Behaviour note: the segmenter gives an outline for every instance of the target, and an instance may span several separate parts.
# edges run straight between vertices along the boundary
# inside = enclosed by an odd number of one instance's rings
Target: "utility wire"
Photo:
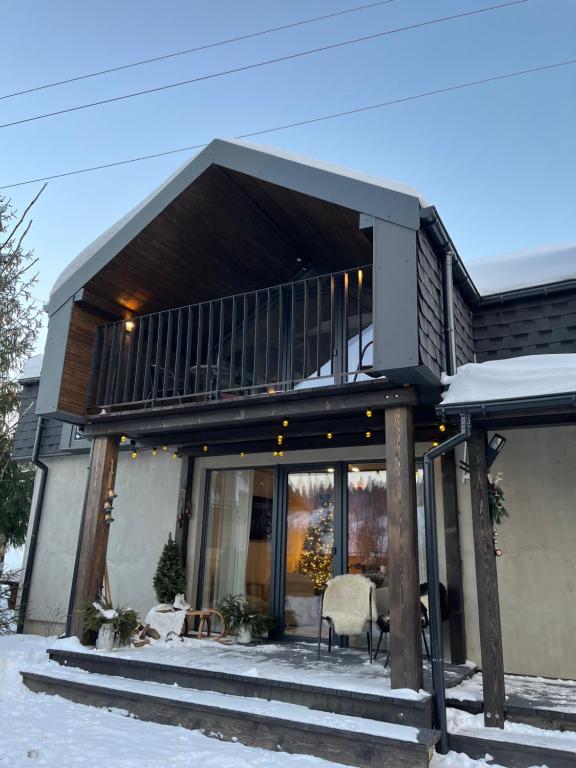
[[[183,50],[129,63],[41,85],[3,95],[0,95],[0,101],[22,95],[104,75],[157,62],[238,42],[257,37],[349,14],[392,3],[396,0],[379,0],[379,1],[331,13],[249,33]]]
[[[87,109],[136,97],[167,90],[236,73],[255,69],[272,64],[287,61],[330,50],[379,38],[397,33],[438,24],[465,17],[473,16],[492,11],[523,4],[529,0],[509,0],[509,2],[502,3],[475,10],[430,20],[344,41],[275,58],[182,81],[105,99],[5,123],[0,125],[0,129]]]
[[[576,64],[576,58],[488,77],[411,95],[397,98],[376,104],[360,107],[325,115],[240,134],[233,138],[237,139],[243,139],[293,128],[387,107],[485,84],[491,83],[538,72],[547,71]],[[203,148],[207,146],[208,142],[198,144],[108,163],[4,185],[0,185],[0,189],[5,189],[87,173],[156,158]]]

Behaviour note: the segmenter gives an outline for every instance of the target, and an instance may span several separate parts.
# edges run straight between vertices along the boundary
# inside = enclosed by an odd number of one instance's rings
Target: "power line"
[[[6,99],[64,85],[83,80],[149,64],[202,51],[293,28],[369,9],[391,3],[396,0],[379,0],[379,1],[331,13],[249,33],[183,50],[125,64],[29,88],[0,96],[0,100]]]
[[[233,138],[237,139],[243,139],[316,123],[391,106],[481,85],[504,80],[533,73],[557,69],[562,67],[576,64],[576,58],[488,77],[394,99],[379,103],[330,114],[288,123],[273,127],[240,134]],[[203,148],[207,146],[208,142],[136,157],[75,170],[4,185],[0,185],[0,189],[5,189],[72,176],[171,155]]]
[[[232,74],[255,69],[272,64],[287,61],[330,50],[379,38],[397,33],[442,23],[460,18],[473,16],[492,11],[523,4],[529,0],[510,0],[503,3],[453,15],[434,19],[356,38],[267,60],[190,79],[143,90],[80,105],[1,124],[0,129],[87,109],[175,88]]]

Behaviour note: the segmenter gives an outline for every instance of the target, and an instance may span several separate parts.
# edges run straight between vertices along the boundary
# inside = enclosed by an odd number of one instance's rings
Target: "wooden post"
[[[484,718],[486,726],[504,728],[504,711],[505,685],[496,561],[492,533],[492,524],[489,507],[486,458],[486,437],[483,429],[474,428],[469,444],[470,483],[477,587],[484,705]]]
[[[401,406],[387,409],[385,417],[387,485],[389,585],[390,589],[390,639],[391,687],[420,690],[423,684],[422,665],[418,557],[418,536],[414,447],[412,411],[410,407]]]
[[[464,664],[467,659],[463,591],[462,562],[460,544],[459,517],[457,493],[457,471],[454,450],[441,456],[442,487],[444,518],[444,526],[446,561],[447,597],[449,616],[450,653],[452,664]]]
[[[109,526],[104,521],[104,504],[109,491],[114,489],[116,471],[118,456],[118,436],[94,437],[92,464],[89,481],[83,529],[79,533],[81,540],[80,556],[74,592],[70,634],[83,638],[81,610],[86,602],[97,598],[102,588],[105,573]]]

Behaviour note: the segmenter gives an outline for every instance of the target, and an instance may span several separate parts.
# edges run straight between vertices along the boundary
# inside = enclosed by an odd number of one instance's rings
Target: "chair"
[[[360,575],[347,574],[332,578],[328,583],[322,597],[320,607],[318,642],[318,659],[320,659],[321,641],[323,621],[328,622],[328,652],[331,652],[333,632],[347,637],[361,635],[366,631],[369,659],[372,664],[372,626],[373,618],[376,614],[376,606],[374,598],[374,584],[368,579]]]
[[[374,656],[374,660],[376,660],[384,634],[389,634],[390,630],[389,601],[389,588],[376,589],[376,596],[377,616],[376,622],[379,629],[380,633]],[[420,598],[421,618],[421,632],[428,661],[430,658],[429,648],[425,632],[429,625],[428,610],[429,612],[428,599],[428,594],[422,594]],[[387,667],[390,657],[390,648],[388,643],[387,656],[384,666]]]

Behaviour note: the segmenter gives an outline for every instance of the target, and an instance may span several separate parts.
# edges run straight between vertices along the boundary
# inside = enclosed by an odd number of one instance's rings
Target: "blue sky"
[[[118,103],[0,130],[0,184],[160,151],[374,103],[479,78],[576,57],[576,2],[572,0],[529,0],[524,3],[493,12],[397,34],[340,49]],[[575,242],[576,110],[576,65],[267,135],[257,141],[415,185],[437,207],[465,261],[528,248]],[[196,2],[136,0],[88,2],[30,0],[10,5],[10,35],[4,35],[0,49],[1,93],[7,92],[362,4],[362,0],[292,0],[291,4],[261,0]],[[242,65],[387,29],[493,5],[497,0],[396,0],[377,8],[54,89],[0,101],[0,123]],[[58,273],[78,252],[186,160],[192,152],[50,182],[35,211],[29,242],[39,258],[40,279],[36,294],[44,302]],[[4,190],[21,209],[40,185]]]

